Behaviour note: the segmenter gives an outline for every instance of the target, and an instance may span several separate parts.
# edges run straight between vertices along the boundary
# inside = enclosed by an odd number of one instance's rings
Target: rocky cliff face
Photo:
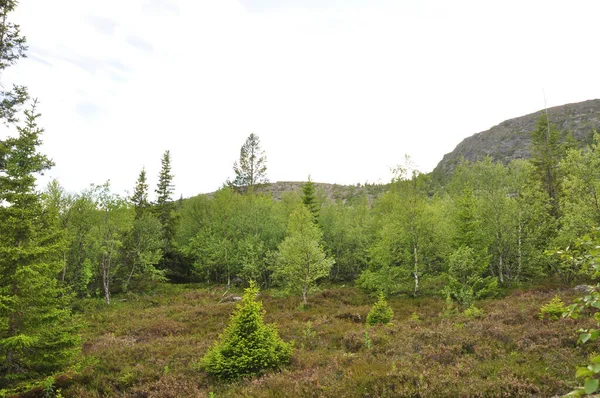
[[[447,175],[451,173],[454,168],[463,159],[473,161],[484,158],[488,154],[494,159],[506,163],[515,158],[528,158],[530,154],[530,132],[535,128],[536,122],[543,110],[534,113],[505,121],[487,130],[476,134],[463,140],[453,151],[445,155],[434,170],[434,174]],[[559,131],[566,133],[570,131],[575,139],[583,143],[590,142],[592,134],[594,130],[600,131],[600,98],[577,103],[548,108],[548,115],[550,122],[556,125]]]

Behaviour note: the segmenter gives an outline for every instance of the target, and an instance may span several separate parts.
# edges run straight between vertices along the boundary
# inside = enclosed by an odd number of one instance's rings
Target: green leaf
[[[592,370],[596,374],[600,372],[600,364],[598,363],[593,363],[595,364],[590,364],[588,367],[588,369]]]
[[[599,355],[592,357],[590,361],[592,363],[600,363],[600,355]]]
[[[591,394],[597,391],[599,386],[599,380],[597,379],[589,379],[585,381],[584,389],[586,394]]]
[[[590,339],[591,335],[590,333],[585,333],[580,335],[580,341],[583,343],[585,343]]]
[[[585,367],[581,367],[577,369],[576,374],[576,378],[589,377],[593,376],[595,374],[591,370]]]

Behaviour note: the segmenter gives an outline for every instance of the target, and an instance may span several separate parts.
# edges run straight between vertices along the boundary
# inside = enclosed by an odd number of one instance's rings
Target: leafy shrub
[[[541,307],[538,316],[540,319],[544,319],[546,317],[551,320],[558,320],[567,309],[562,301],[557,294],[549,303]]]
[[[264,325],[262,303],[256,301],[256,297],[259,290],[252,281],[250,287],[246,289],[241,303],[237,307],[228,326],[215,344],[202,359],[202,364],[207,373],[224,380],[230,380],[262,374],[265,369],[275,369],[289,362],[292,350],[291,345],[280,339],[275,325]]]
[[[450,255],[449,262],[449,267],[447,275],[448,279],[448,285],[444,288],[443,292],[461,305],[467,307],[471,305],[473,300],[480,298],[491,297],[497,294],[498,286],[498,280],[494,277],[482,277],[488,265],[484,262],[478,261],[474,250],[471,247],[461,246]]]
[[[477,308],[476,306],[472,305],[466,309],[463,313],[466,316],[470,318],[482,318],[484,314],[484,313],[483,309]]]
[[[378,323],[385,324],[389,323],[392,319],[394,314],[392,309],[391,309],[386,301],[383,293],[380,293],[378,300],[372,308],[367,316],[366,321],[368,325],[374,325]]]

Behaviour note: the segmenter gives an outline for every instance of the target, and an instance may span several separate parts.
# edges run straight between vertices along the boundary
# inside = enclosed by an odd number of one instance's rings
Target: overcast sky
[[[177,197],[213,191],[233,175],[232,167],[248,134],[257,133],[268,158],[268,176],[271,181],[305,180],[310,173],[314,181],[346,184],[390,181],[390,170],[409,154],[422,171],[428,172],[464,138],[506,120],[544,108],[544,91],[548,107],[600,97],[598,30],[599,1],[524,1],[248,0],[22,0],[12,19],[20,24],[29,44],[28,58],[5,71],[1,82],[27,84],[32,95],[39,98],[45,132],[43,151],[57,162],[49,174],[72,192],[109,180],[119,194],[131,189],[142,167],[146,167],[153,190],[164,150],[170,149]]]

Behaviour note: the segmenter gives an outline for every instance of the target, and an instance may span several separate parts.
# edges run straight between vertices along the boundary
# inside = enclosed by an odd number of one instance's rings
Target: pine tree
[[[0,268],[0,386],[14,386],[16,380],[29,380],[49,375],[70,364],[80,348],[80,338],[76,332],[69,305],[70,297],[59,285],[56,277],[63,267],[61,259],[64,244],[58,223],[58,214],[50,207],[44,207],[40,196],[36,191],[36,176],[53,165],[51,160],[37,151],[43,130],[37,126],[38,114],[33,103],[32,109],[24,111],[26,119],[23,127],[17,127],[18,137],[3,141],[2,166],[0,170]]]
[[[235,162],[233,168],[236,177],[232,184],[235,187],[250,187],[255,185],[269,183],[266,174],[267,169],[266,162],[267,162],[265,153],[260,146],[260,138],[252,132],[240,150],[240,157],[239,162]]]
[[[292,351],[291,345],[283,341],[279,336],[275,325],[265,325],[263,318],[264,311],[261,303],[255,300],[259,290],[252,281],[246,290],[241,303],[232,317],[230,323],[213,347],[207,353],[201,361],[208,373],[220,379],[229,380],[258,375],[269,369],[276,369],[289,362]]]
[[[140,173],[137,181],[134,190],[133,194],[130,199],[134,207],[136,220],[142,217],[146,212],[149,206],[148,197],[148,187],[145,168],[143,168]]]

